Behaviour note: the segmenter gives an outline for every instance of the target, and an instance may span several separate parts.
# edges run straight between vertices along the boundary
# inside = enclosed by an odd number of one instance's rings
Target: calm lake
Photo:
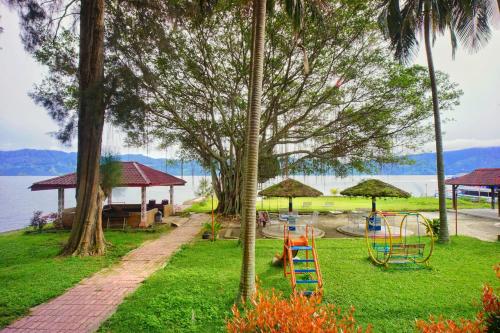
[[[27,226],[34,210],[39,210],[48,213],[57,211],[57,190],[40,191],[32,192],[28,187],[35,182],[50,178],[50,176],[0,176],[0,232],[18,229]],[[437,191],[437,181],[434,175],[414,176],[364,176],[351,176],[344,178],[340,178],[332,176],[297,176],[291,177],[321,191],[326,195],[330,194],[330,189],[335,188],[339,190],[357,184],[361,179],[376,178],[394,185],[411,193],[415,196],[433,196]],[[187,183],[184,187],[174,187],[174,204],[179,204],[194,197],[199,181],[204,176],[184,177]],[[113,190],[113,202],[140,203],[140,188],[118,188]],[[159,201],[169,198],[169,187],[152,187],[147,189],[147,200],[152,199]],[[74,189],[65,190],[65,208],[75,206]],[[262,189],[282,180],[282,178],[277,178],[262,185]]]

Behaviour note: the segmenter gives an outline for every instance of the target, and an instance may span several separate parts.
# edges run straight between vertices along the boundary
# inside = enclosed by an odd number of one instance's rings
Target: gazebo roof
[[[392,185],[376,179],[370,179],[365,181],[361,182],[354,186],[346,189],[340,192],[341,195],[352,196],[379,197],[398,197],[409,198],[411,194]]]
[[[311,187],[293,179],[285,179],[285,180],[277,184],[271,186],[257,193],[261,196],[272,197],[314,197],[321,196],[323,193]]]
[[[483,168],[481,169],[477,169],[470,173],[462,176],[446,180],[444,184],[451,185],[457,185],[480,186],[500,186],[500,168]]]
[[[181,186],[185,185],[186,181],[161,171],[149,167],[137,162],[120,162],[122,167],[122,179],[117,187],[138,187],[161,186]],[[76,188],[76,173],[72,173],[35,183],[30,187],[32,191],[46,190],[66,188]]]

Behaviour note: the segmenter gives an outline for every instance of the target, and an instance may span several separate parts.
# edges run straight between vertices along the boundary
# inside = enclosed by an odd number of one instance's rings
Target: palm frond
[[[492,1],[488,0],[453,0],[454,2],[453,22],[452,23],[462,44],[469,50],[474,52],[485,45],[489,40],[491,36],[490,19],[495,9]]]

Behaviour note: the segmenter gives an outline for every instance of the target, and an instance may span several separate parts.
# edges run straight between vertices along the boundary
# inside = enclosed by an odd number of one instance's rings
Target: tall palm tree
[[[264,55],[265,47],[266,10],[267,0],[254,0],[253,5],[252,28],[252,42],[251,59],[249,108],[247,114],[247,127],[245,151],[245,158],[246,172],[243,178],[242,232],[244,232],[243,241],[243,256],[240,286],[240,297],[245,300],[250,298],[255,290],[255,248],[256,204],[258,173],[260,122]],[[293,24],[294,29],[298,32],[302,26],[305,10],[305,0],[283,0],[285,9]],[[311,1],[316,5],[322,1]],[[315,11],[316,6],[310,6]],[[274,1],[269,1],[272,6]]]
[[[253,36],[251,57],[251,61],[250,104],[247,121],[246,163],[246,173],[244,177],[243,192],[243,217],[242,224],[244,225],[243,256],[242,270],[240,288],[240,296],[245,300],[250,298],[255,290],[255,241],[256,205],[259,141],[260,123],[262,88],[266,13],[266,4],[267,0],[255,0],[253,15]]]
[[[409,62],[418,47],[417,33],[423,31],[428,69],[430,79],[433,107],[436,150],[436,159],[439,199],[440,227],[439,242],[444,243],[449,242],[449,236],[446,209],[446,200],[444,178],[444,171],[443,148],[438,93],[432,51],[432,44],[437,34],[442,34],[448,30],[450,34],[453,56],[457,47],[457,33],[465,48],[474,51],[481,47],[488,41],[490,34],[489,20],[493,12],[493,1],[489,0],[387,0],[383,2],[382,11],[379,17],[379,22],[394,51],[395,58],[403,62]]]

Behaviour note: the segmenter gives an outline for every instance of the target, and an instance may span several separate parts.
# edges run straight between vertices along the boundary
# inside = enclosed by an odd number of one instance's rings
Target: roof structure
[[[462,176],[446,180],[444,184],[451,185],[456,185],[479,186],[500,186],[500,168],[480,168],[482,169],[477,169],[470,173]]]
[[[340,192],[341,195],[352,196],[378,197],[400,197],[407,198],[411,197],[411,194],[392,185],[376,179],[370,179],[361,182],[354,186],[346,189]]]
[[[288,198],[297,197],[314,197],[321,196],[323,193],[311,187],[293,179],[286,179],[281,182],[277,184],[271,186],[257,193],[261,196],[272,197],[290,197]]]
[[[161,171],[149,167],[137,162],[120,162],[122,167],[122,179],[117,187],[139,187],[162,186],[185,186],[186,181]],[[32,191],[71,188],[76,188],[76,173],[72,173],[35,183],[30,187]]]

